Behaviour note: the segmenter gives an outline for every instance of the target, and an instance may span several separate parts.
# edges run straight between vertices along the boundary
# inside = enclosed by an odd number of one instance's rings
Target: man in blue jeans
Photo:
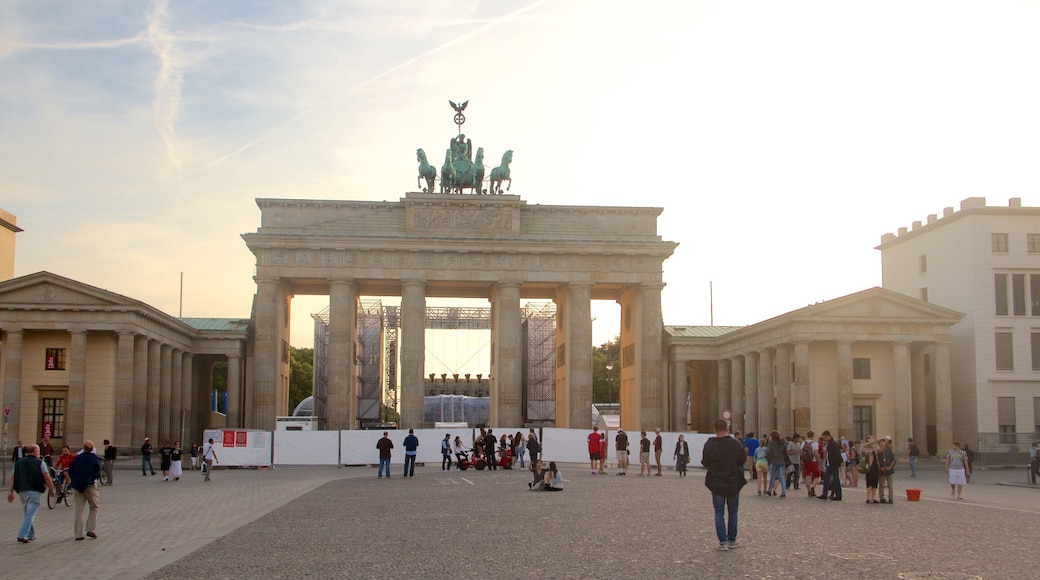
[[[388,436],[388,432],[384,431],[382,438],[378,441],[376,446],[379,451],[379,465],[378,478],[382,478],[385,468],[386,477],[390,479],[390,467],[391,451],[394,446],[392,442]]]
[[[822,434],[825,444],[827,463],[824,477],[823,488],[821,494],[817,499],[825,500],[828,499],[839,501],[842,499],[842,491],[840,477],[840,471],[843,461],[841,455],[841,447],[837,440],[833,439],[829,431],[824,431]]]
[[[141,460],[142,474],[143,476],[147,475],[146,466],[150,472],[153,477],[156,473],[152,465],[151,459],[151,455],[153,448],[148,437],[146,437],[141,447]]]
[[[23,504],[24,514],[23,521],[18,531],[17,537],[18,543],[29,543],[35,539],[34,519],[41,503],[41,496],[45,491],[54,497],[55,489],[46,465],[40,458],[39,446],[34,443],[26,447],[24,456],[15,464],[8,495],[7,501],[12,504],[16,492]]]
[[[728,435],[728,423],[724,420],[719,420],[714,423],[715,437],[708,439],[704,444],[701,463],[706,469],[705,485],[712,493],[712,499],[715,517],[715,526],[719,544],[716,549],[722,551],[726,551],[740,547],[737,541],[738,523],[739,495],[742,488],[747,482],[742,474],[746,456],[745,449],[742,442]],[[725,517],[726,509],[729,515],[728,526]]]
[[[403,443],[406,453],[404,467],[404,477],[413,477],[418,444],[420,443],[414,433],[414,429],[409,429],[408,434]]]

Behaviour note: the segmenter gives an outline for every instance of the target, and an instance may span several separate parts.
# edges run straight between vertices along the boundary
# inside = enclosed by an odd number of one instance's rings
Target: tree
[[[313,394],[313,348],[302,348],[290,347],[290,370],[289,393],[289,403],[288,407],[290,414],[304,398]]]
[[[620,352],[620,336],[616,336],[613,340],[593,348],[593,403],[615,403],[619,402]],[[609,364],[614,367],[609,371],[605,368]]]

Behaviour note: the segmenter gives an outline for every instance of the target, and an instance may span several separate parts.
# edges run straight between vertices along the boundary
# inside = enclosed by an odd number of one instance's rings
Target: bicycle
[[[73,505],[73,492],[71,484],[65,481],[64,472],[60,474],[52,475],[52,480],[54,481],[55,493],[53,496],[48,493],[47,504],[49,509],[54,509],[55,506],[62,502],[67,506]]]

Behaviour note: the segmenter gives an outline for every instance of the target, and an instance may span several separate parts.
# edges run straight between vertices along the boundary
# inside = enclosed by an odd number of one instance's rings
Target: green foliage
[[[593,348],[593,403],[600,403],[612,402],[617,403],[619,398],[618,391],[620,384],[620,336],[616,336],[613,340]],[[605,368],[609,364],[614,367],[609,371]]]
[[[290,371],[288,411],[291,413],[299,403],[313,392],[313,348],[302,348],[290,347]]]

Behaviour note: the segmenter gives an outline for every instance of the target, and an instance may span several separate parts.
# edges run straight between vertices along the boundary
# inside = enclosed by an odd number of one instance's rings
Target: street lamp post
[[[612,378],[610,373],[614,367],[611,361],[607,361],[609,362],[604,366],[607,371],[608,392],[608,396],[607,405],[610,406],[612,399],[611,392],[611,388]]]

